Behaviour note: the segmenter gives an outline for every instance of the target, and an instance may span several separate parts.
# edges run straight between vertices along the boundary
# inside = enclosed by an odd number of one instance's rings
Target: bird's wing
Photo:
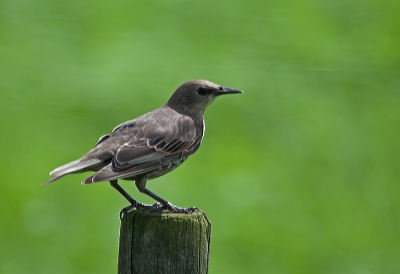
[[[88,184],[98,182],[130,177],[146,173],[156,169],[161,166],[171,163],[181,158],[182,153],[190,151],[201,139],[196,137],[202,134],[196,134],[196,128],[192,119],[187,116],[179,115],[172,119],[166,116],[158,119],[149,119],[143,123],[140,120],[136,121],[135,130],[136,134],[119,148],[112,159],[110,164],[99,171],[82,182],[84,184]],[[127,126],[121,125],[118,130],[122,130]],[[112,134],[124,134],[117,130]]]

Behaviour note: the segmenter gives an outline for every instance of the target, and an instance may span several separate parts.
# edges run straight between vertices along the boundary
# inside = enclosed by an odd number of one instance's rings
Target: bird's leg
[[[177,213],[192,213],[198,209],[194,207],[188,208],[182,208],[174,205],[167,201],[150,191],[145,187],[146,185],[146,180],[140,179],[136,179],[135,183],[139,191],[149,196],[161,204],[162,204],[162,207],[157,209],[159,210],[166,209],[172,212]]]
[[[117,182],[117,180],[113,180],[109,182],[112,187],[114,188],[122,195],[131,203],[131,205],[122,209],[120,213],[120,218],[122,218],[122,215],[126,213],[132,209],[135,208],[142,210],[144,210],[157,211],[161,204],[157,203],[152,205],[148,205],[144,204],[138,202],[129,195]]]

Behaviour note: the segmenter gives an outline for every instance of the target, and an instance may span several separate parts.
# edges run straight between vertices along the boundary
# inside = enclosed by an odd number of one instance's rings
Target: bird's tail
[[[53,182],[66,175],[72,173],[78,173],[94,169],[103,163],[103,161],[98,159],[92,159],[84,161],[83,161],[79,160],[74,161],[57,168],[49,173],[51,174],[49,175],[54,176],[52,178],[43,183],[42,184],[42,185],[46,185]]]

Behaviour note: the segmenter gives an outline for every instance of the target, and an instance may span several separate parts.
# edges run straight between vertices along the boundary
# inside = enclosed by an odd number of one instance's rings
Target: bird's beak
[[[231,88],[221,86],[220,89],[219,89],[214,92],[214,96],[225,95],[223,94],[228,94],[243,93],[243,91]]]

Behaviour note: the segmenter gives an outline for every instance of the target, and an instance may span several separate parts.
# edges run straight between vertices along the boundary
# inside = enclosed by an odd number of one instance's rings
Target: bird
[[[186,159],[197,151],[203,139],[205,130],[204,113],[207,107],[218,97],[222,95],[244,93],[240,90],[221,86],[206,80],[192,80],[184,83],[177,88],[165,105],[139,117],[116,126],[111,133],[101,136],[93,148],[79,159],[58,167],[49,173],[52,177],[41,185],[47,185],[69,174],[91,171],[95,173],[83,180],[83,185],[101,182],[107,182],[129,201],[130,205],[122,210],[120,214],[124,213],[134,208],[144,210],[148,209],[152,211],[163,210],[178,213],[192,213],[196,208],[182,208],[174,205],[149,190],[146,186],[147,181],[161,176],[173,170],[182,164]],[[118,179],[135,181],[135,185],[140,192],[149,196],[158,202],[151,205],[140,203],[129,195],[118,183]]]

